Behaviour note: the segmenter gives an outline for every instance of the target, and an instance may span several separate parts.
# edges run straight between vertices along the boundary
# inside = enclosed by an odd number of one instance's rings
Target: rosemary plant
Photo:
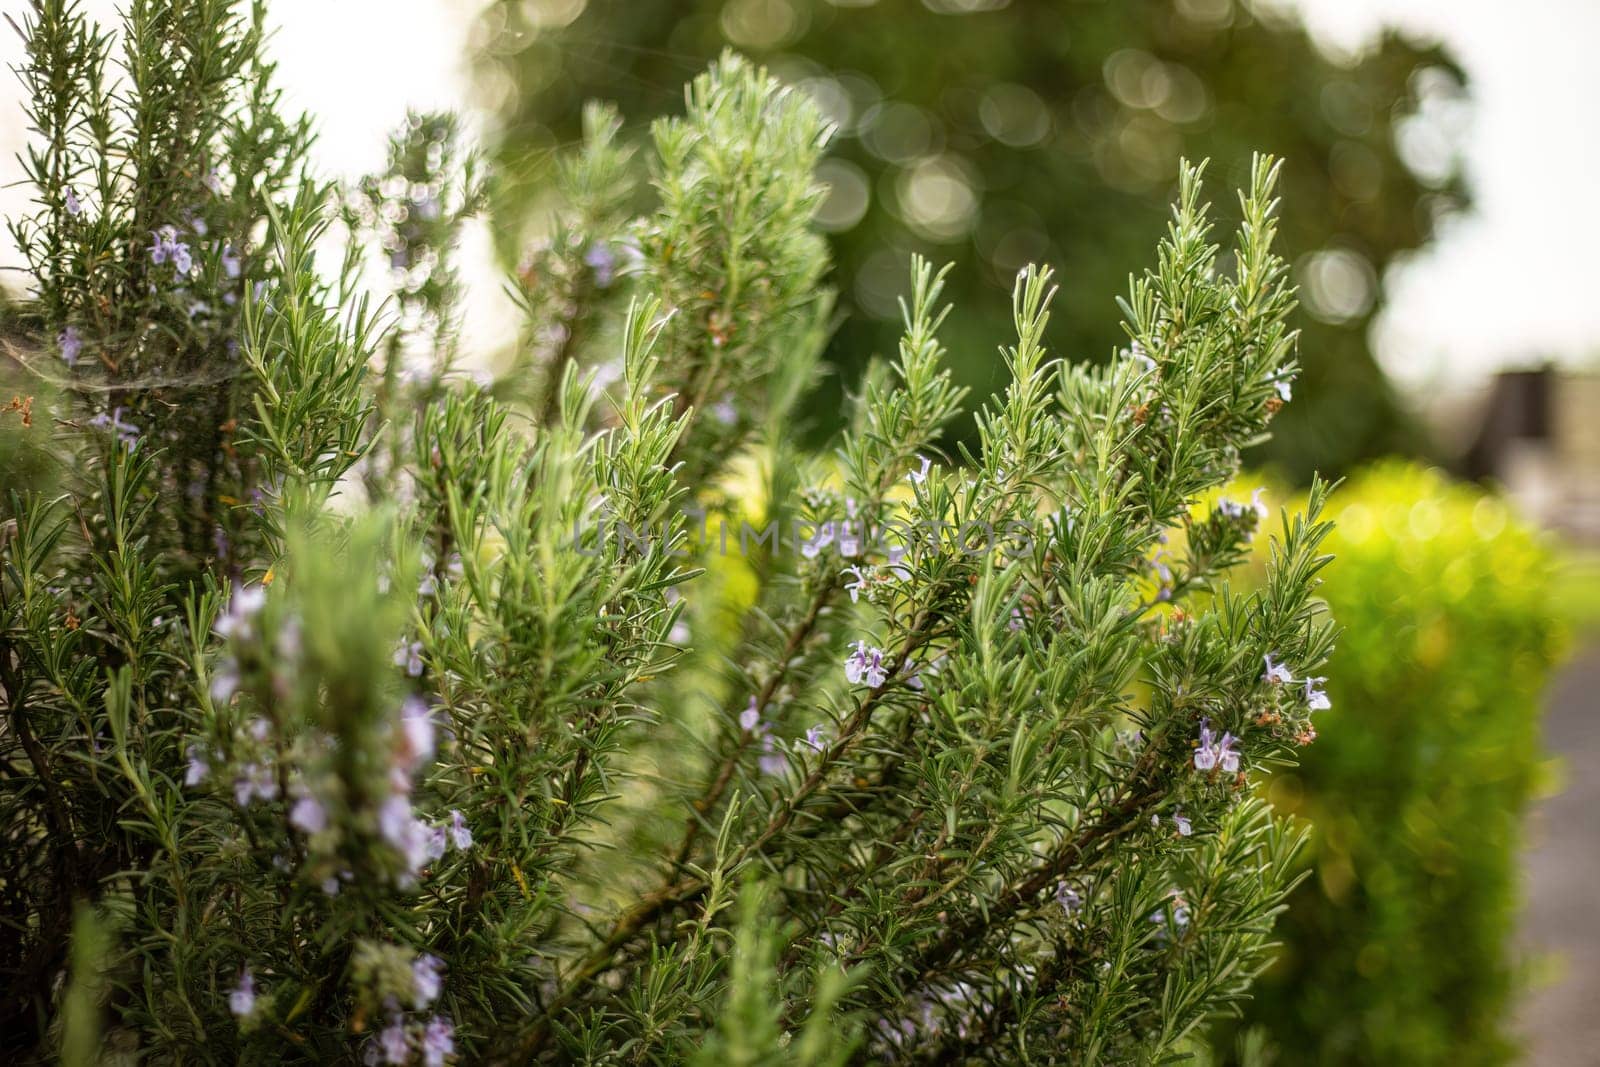
[[[26,18],[38,210],[15,223],[33,286],[6,348],[23,371],[62,389],[51,410],[0,414],[59,461],[54,493],[11,495],[0,550],[0,932],[0,1040],[14,1057],[406,1063],[1151,1062],[1181,1052],[1208,1018],[1236,1006],[1262,963],[1300,839],[1251,791],[1252,774],[1309,740],[1332,630],[1315,599],[1323,486],[1304,515],[1283,516],[1265,586],[1245,597],[1226,585],[1267,509],[1215,497],[1291,391],[1294,303],[1272,245],[1274,164],[1258,160],[1224,270],[1201,197],[1200,168],[1186,166],[1156,266],[1129,286],[1124,359],[1086,370],[1042,350],[1053,280],[1041,267],[1017,278],[1009,389],[977,407],[978,448],[941,456],[939,442],[965,402],[941,364],[942,272],[913,263],[900,352],[867,375],[836,451],[805,455],[795,433],[829,323],[826,246],[809,226],[827,128],[813,104],[731,54],[693,83],[683,116],[658,121],[642,154],[599,107],[558,181],[565,204],[520,274],[528,331],[505,377],[459,373],[449,242],[478,197],[449,119],[417,117],[397,138],[390,171],[339,197],[302,173],[308,124],[276,117],[257,4],[243,17],[227,2],[131,3],[120,34],[124,78],[107,73],[113,39],[64,0],[37,0]],[[356,295],[355,258],[316,261],[337,218],[392,259],[398,314],[376,314]],[[638,154],[648,157],[653,206],[635,216]]]

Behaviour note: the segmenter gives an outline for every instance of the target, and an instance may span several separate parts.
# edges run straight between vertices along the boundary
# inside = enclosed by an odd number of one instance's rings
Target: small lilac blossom
[[[1239,770],[1240,762],[1239,754],[1237,750],[1237,738],[1230,733],[1225,732],[1216,747],[1216,753],[1218,764],[1224,772],[1232,774]]]
[[[1292,398],[1292,385],[1289,379],[1283,379],[1275,383],[1275,388],[1279,399],[1285,403],[1289,402]]]
[[[766,775],[775,776],[781,775],[787,768],[787,762],[779,750],[776,738],[770,733],[765,733],[762,738],[761,754],[758,760],[758,765],[761,772]]]
[[[220,637],[247,639],[251,636],[253,621],[265,604],[267,590],[260,584],[252,586],[236,586],[225,612],[215,620],[213,629]]]
[[[438,861],[448,852],[449,840],[445,827],[441,826],[429,826],[427,830],[424,851],[425,862],[430,863]]]
[[[410,1048],[403,1019],[397,1015],[391,1019],[390,1024],[379,1034],[378,1041],[383,1058],[382,1062],[391,1065],[404,1065],[410,1060]]]
[[[907,551],[907,547],[903,545],[889,545],[886,550],[886,561],[884,567],[890,577],[896,580],[905,581],[911,577],[911,571],[908,565],[904,562]]]
[[[761,717],[755,696],[751,696],[748,706],[739,716],[739,722],[742,729],[751,733],[755,733],[760,725]]]
[[[82,346],[82,340],[76,328],[69,325],[58,334],[56,338],[61,359],[69,368],[75,366],[79,358]]]
[[[210,772],[209,764],[198,746],[190,745],[187,751],[187,764],[184,782],[185,786],[192,787],[201,784],[208,776]]]
[[[435,753],[435,727],[432,711],[426,701],[414,694],[403,700],[400,713],[400,749],[397,758],[401,767],[408,772],[413,771]]]
[[[181,276],[189,274],[193,266],[192,255],[188,245],[182,242],[178,242],[173,245],[170,255],[176,273]]]
[[[202,185],[214,195],[221,195],[223,188],[222,180],[215,170],[209,170],[202,179]]]
[[[1144,374],[1153,372],[1157,366],[1154,360],[1150,358],[1142,345],[1139,341],[1135,340],[1131,343],[1128,353],[1128,358],[1136,364]]]
[[[152,232],[153,243],[149,250],[151,260],[153,264],[160,265],[171,262],[177,275],[187,274],[192,268],[192,255],[187,244],[178,240],[177,229],[167,224]]]
[[[236,803],[241,807],[248,806],[255,798],[268,803],[278,796],[278,785],[270,766],[252,762],[243,765],[235,779],[234,788]]]
[[[592,270],[596,286],[602,289],[609,287],[615,276],[616,266],[616,257],[606,242],[598,241],[591,244],[584,255],[584,262]]]
[[[82,211],[82,205],[73,188],[69,185],[65,187],[63,197],[65,209],[69,215],[75,217],[80,215]]]
[[[883,650],[868,645],[863,641],[857,641],[845,662],[845,674],[848,682],[853,685],[865,684],[872,688],[877,688],[883,685],[887,679],[887,672],[883,665]]]
[[[122,420],[123,407],[117,405],[110,414],[103,412],[90,420],[90,425],[96,428],[112,430],[122,446],[130,450],[139,442],[139,426]]]
[[[834,528],[832,522],[819,524],[811,538],[801,540],[800,549],[802,556],[808,559],[816,558],[821,552],[831,544],[834,538]]]
[[[315,835],[325,830],[328,825],[328,817],[324,805],[314,796],[308,793],[297,800],[291,808],[289,819],[291,825],[307,835]]]
[[[928,457],[919,455],[920,465],[919,469],[908,473],[907,478],[915,485],[921,485],[925,483],[931,468],[932,462]]]
[[[254,979],[250,969],[247,965],[242,971],[238,984],[229,994],[229,1009],[236,1017],[243,1018],[254,1013],[257,993]]]
[[[1236,748],[1237,740],[1231,733],[1224,733],[1220,739],[1215,738],[1207,720],[1202,720],[1197,747],[1193,759],[1195,769],[1203,771],[1210,771],[1220,766],[1222,770],[1228,773],[1236,773],[1239,768],[1239,754]]]
[[[722,426],[734,426],[738,421],[738,408],[728,399],[724,398],[711,406],[710,413]]]
[[[844,521],[839,524],[840,530],[838,541],[840,554],[846,558],[853,558],[859,555],[861,551],[862,541],[856,532],[857,524],[852,521]]]
[[[414,990],[413,1006],[419,1009],[425,1008],[437,999],[442,989],[442,962],[438,957],[424,953],[415,959],[412,966],[412,975]]]
[[[1190,923],[1190,912],[1187,902],[1180,892],[1173,890],[1168,895],[1168,904],[1170,908],[1171,924],[1181,931]],[[1150,923],[1165,924],[1169,915],[1168,908],[1164,907],[1151,914],[1149,918]]]
[[[380,837],[400,854],[409,873],[414,874],[427,863],[432,844],[430,828],[416,817],[409,802],[404,796],[392,795],[379,806],[378,821]]]
[[[1174,811],[1171,817],[1177,832],[1181,836],[1186,837],[1192,835],[1192,825],[1191,820],[1180,811]]]
[[[840,573],[852,575],[855,580],[845,585],[845,589],[849,592],[852,603],[858,602],[861,591],[869,587],[871,580],[870,566],[865,573],[860,566],[852,565]]]
[[[1281,684],[1285,685],[1292,684],[1294,680],[1291,673],[1286,665],[1280,662],[1276,662],[1270,653],[1264,656],[1265,669],[1261,680],[1274,685]]]
[[[1072,916],[1083,907],[1083,899],[1080,893],[1064,882],[1057,887],[1055,898],[1065,915]]]
[[[822,726],[818,724],[807,728],[803,743],[814,751],[821,752],[824,747]]]
[[[465,851],[471,848],[473,844],[473,836],[461,811],[453,808],[450,812],[449,835],[452,844],[457,850]]]
[[[393,661],[396,666],[404,668],[409,677],[420,677],[424,670],[424,662],[421,655],[423,650],[421,641],[407,643],[402,641],[393,655]]]
[[[443,1067],[446,1059],[454,1054],[455,1046],[453,1038],[454,1028],[450,1020],[443,1016],[435,1016],[427,1024],[422,1035],[422,1049],[425,1067]]]
[[[210,696],[214,704],[226,705],[239,688],[241,680],[236,664],[233,660],[227,659],[220,662],[217,671],[212,678],[209,689]]]
[[[1304,680],[1304,690],[1308,708],[1312,711],[1327,710],[1331,708],[1331,701],[1320,685],[1326,681],[1326,677],[1309,677]]]
[[[231,244],[224,244],[220,257],[220,262],[227,277],[231,279],[236,279],[241,275],[242,266],[240,254]]]

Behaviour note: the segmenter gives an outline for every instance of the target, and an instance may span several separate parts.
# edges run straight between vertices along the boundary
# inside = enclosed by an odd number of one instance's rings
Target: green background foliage
[[[486,89],[501,103],[499,217],[534,217],[552,147],[576,139],[582,102],[593,97],[616,101],[630,123],[680,106],[681,83],[729,42],[815,95],[841,128],[820,176],[844,189],[822,214],[833,223],[842,320],[826,358],[839,375],[827,389],[853,386],[871,353],[892,353],[899,318],[894,303],[911,252],[957,261],[948,291],[969,313],[949,331],[956,381],[984,397],[1004,382],[991,339],[1009,326],[1011,279],[1030,260],[1058,267],[1062,290],[1048,340],[1053,351],[1074,361],[1103,359],[1127,339],[1115,328],[1110,296],[1125,289],[1127,269],[1161,232],[1181,157],[1215,159],[1214,180],[1242,185],[1253,149],[1284,157],[1283,194],[1297,209],[1283,220],[1282,241],[1311,314],[1301,316],[1304,399],[1285,414],[1255,461],[1281,464],[1295,480],[1348,469],[1357,460],[1426,447],[1373,360],[1366,333],[1382,299],[1361,299],[1392,261],[1428,240],[1439,214],[1461,207],[1465,192],[1454,178],[1430,188],[1397,154],[1396,134],[1426,97],[1459,93],[1462,75],[1443,53],[1389,36],[1357,63],[1333,63],[1285,16],[1222,0],[986,4],[911,0],[846,5],[816,0],[543,0],[488,8],[480,67]],[[838,407],[826,391],[810,410],[826,429]],[[521,255],[519,226],[500,228],[509,262]],[[1231,226],[1237,209],[1224,198],[1217,218]],[[848,200],[866,208],[858,222],[840,229],[852,214]]]
[[[1452,485],[1434,470],[1390,463],[1367,471],[1339,490],[1330,550],[1337,557],[1323,592],[1344,630],[1328,670],[1334,708],[1317,719],[1321,737],[1303,752],[1299,768],[1278,773],[1269,786],[1274,804],[1310,819],[1312,877],[1299,885],[1277,930],[1286,943],[1278,962],[1257,984],[1247,1018],[1266,1029],[1290,1062],[1356,1064],[1490,1064],[1511,1061],[1516,1046],[1507,1024],[1521,969],[1512,948],[1523,815],[1540,782],[1539,725],[1543,694],[1564,643],[1564,629],[1550,609],[1556,562],[1548,540],[1517,520],[1505,503],[1472,487]]]

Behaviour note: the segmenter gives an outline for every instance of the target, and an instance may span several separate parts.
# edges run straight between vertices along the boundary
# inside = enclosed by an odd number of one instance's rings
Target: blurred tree
[[[1282,192],[1300,206],[1281,231],[1308,314],[1301,318],[1304,397],[1274,427],[1274,439],[1256,458],[1302,480],[1313,467],[1335,472],[1374,454],[1422,449],[1419,435],[1374,361],[1367,339],[1385,267],[1429,238],[1442,214],[1459,209],[1465,198],[1435,104],[1460,99],[1464,77],[1442,51],[1386,36],[1364,55],[1341,64],[1318,50],[1302,27],[1283,12],[1222,0],[1061,0],[499,0],[485,12],[479,72],[502,121],[500,218],[533,221],[551,147],[576,139],[584,99],[614,99],[630,120],[670,107],[685,77],[727,44],[748,53],[818,98],[840,129],[821,176],[833,189],[817,220],[834,237],[843,318],[828,357],[839,374],[825,389],[854,383],[870,353],[893,352],[898,320],[894,299],[911,252],[957,261],[951,296],[974,313],[951,331],[958,379],[986,396],[1004,371],[989,342],[1009,327],[1011,278],[1028,261],[1059,266],[1064,289],[1049,331],[1054,351],[1073,360],[1104,359],[1127,340],[1115,334],[1112,298],[1126,291],[1125,268],[1164,228],[1180,156],[1210,159],[1220,183],[1239,185],[1256,147],[1287,159]],[[522,232],[512,224],[500,229],[508,261],[519,257]],[[1219,225],[1237,220],[1237,204],[1217,204]],[[840,410],[826,395],[813,410]]]

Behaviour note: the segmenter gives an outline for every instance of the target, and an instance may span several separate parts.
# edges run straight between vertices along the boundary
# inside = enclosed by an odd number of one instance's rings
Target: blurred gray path
[[[1565,790],[1539,804],[1530,823],[1530,848],[1524,863],[1525,908],[1521,936],[1522,948],[1544,958],[1544,978],[1527,997],[1519,1015],[1519,1025],[1528,1042],[1528,1063],[1537,1067],[1593,1067],[1600,1064],[1600,647],[1591,642],[1564,668],[1550,694],[1545,730],[1547,751],[1565,760]]]

